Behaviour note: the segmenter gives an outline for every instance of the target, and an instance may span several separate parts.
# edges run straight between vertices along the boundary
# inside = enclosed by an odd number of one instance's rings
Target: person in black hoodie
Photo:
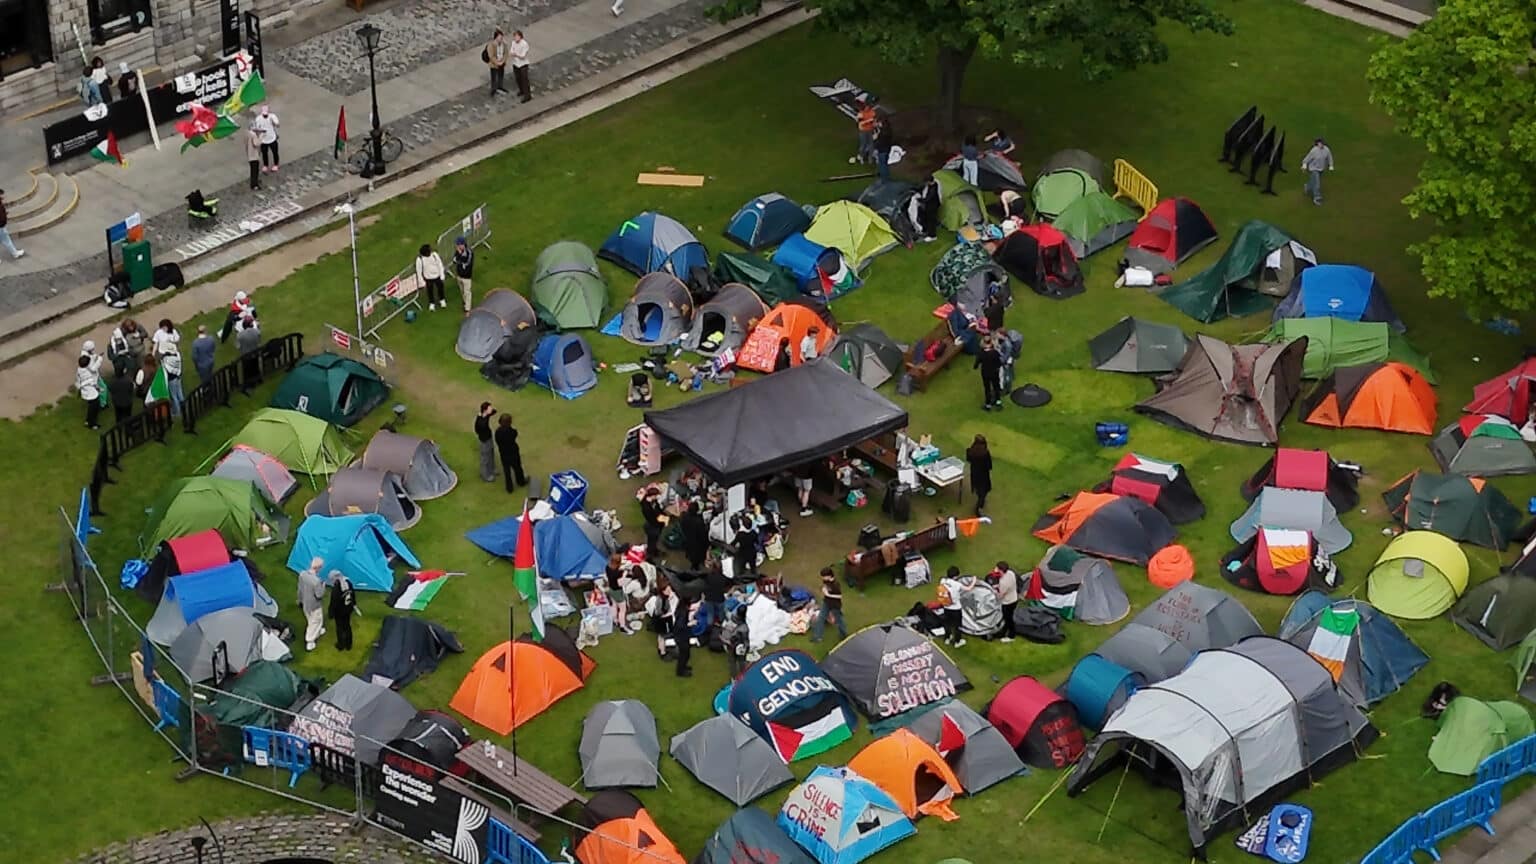
[[[352,582],[337,570],[330,573],[331,587],[327,613],[335,625],[337,638],[336,646],[339,651],[351,651],[353,641],[352,624],[352,617],[356,607],[355,591]]]
[[[495,447],[490,419],[497,412],[490,402],[482,402],[473,424],[479,450],[479,471],[482,481],[493,482],[495,478]]]
[[[494,434],[494,440],[501,460],[506,489],[510,493],[519,485],[527,485],[528,481],[523,469],[518,442],[518,433],[512,422],[510,415],[502,414],[499,419],[497,428]]]
[[[709,551],[709,528],[707,523],[699,512],[697,504],[685,503],[680,525],[684,550],[691,569],[697,572],[702,570]]]
[[[473,298],[472,283],[475,255],[473,249],[468,245],[465,236],[459,236],[456,240],[452,261],[453,271],[460,290],[464,313],[468,315],[471,311]]]
[[[650,487],[646,492],[640,503],[640,508],[643,520],[647,547],[647,553],[651,560],[656,561],[662,558],[662,551],[660,541],[664,525],[668,518],[660,499],[660,491],[655,487]]]
[[[996,336],[990,333],[984,333],[979,342],[974,367],[980,370],[984,393],[983,410],[991,411],[1002,407],[1001,398],[1001,379],[1003,364],[1002,357],[997,344]]]
[[[992,459],[985,436],[976,435],[971,445],[966,451],[965,457],[970,469],[972,489],[977,498],[975,510],[978,516],[982,515],[986,500],[992,488],[991,477]]]
[[[721,567],[717,564],[709,567],[704,573],[704,580],[703,597],[705,604],[711,610],[710,621],[717,623],[722,622],[725,617],[725,604],[726,596],[731,586],[730,580],[725,576]]]

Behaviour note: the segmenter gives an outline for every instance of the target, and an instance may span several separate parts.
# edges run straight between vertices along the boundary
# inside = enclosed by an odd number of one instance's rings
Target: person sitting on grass
[[[645,373],[636,372],[631,377],[625,403],[631,407],[650,407],[652,403],[652,389],[650,379]]]

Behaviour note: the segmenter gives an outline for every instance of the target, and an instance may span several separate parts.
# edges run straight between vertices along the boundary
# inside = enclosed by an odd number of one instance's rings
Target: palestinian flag
[[[110,129],[105,139],[97,144],[89,153],[97,161],[117,163],[120,167],[126,165],[120,152],[117,140],[114,133]]]
[[[514,558],[514,585],[528,607],[531,621],[530,633],[534,642],[542,642],[544,634],[544,621],[539,596],[532,520],[528,517],[528,507],[525,500]]]
[[[836,256],[838,266],[830,272],[818,266],[817,271],[823,293],[828,300],[835,299],[857,288],[862,284],[856,273],[848,264],[839,252]]]
[[[333,158],[340,159],[344,151],[348,136],[345,117],[345,108],[343,104],[339,110],[338,119],[335,134],[333,149]]]
[[[1339,609],[1330,607],[1322,612],[1307,649],[1308,653],[1327,668],[1336,683],[1341,678],[1359,622],[1359,612],[1352,609]]]
[[[805,712],[794,718],[785,718],[783,722],[769,720],[766,724],[771,743],[781,760],[788,763],[820,754],[839,745],[852,737],[852,730],[847,723],[842,707],[834,700],[825,700],[825,710]]]
[[[144,400],[147,405],[170,399],[167,373],[164,365],[159,365],[155,375],[151,381]]]
[[[248,108],[265,100],[266,95],[263,83],[259,72],[252,72],[249,78],[245,80],[223,105],[220,113],[227,117],[235,116]]]
[[[440,569],[432,571],[418,571],[410,573],[412,580],[392,603],[393,608],[411,611],[424,611],[440,590],[446,584],[448,574]]]
[[[942,715],[941,720],[940,740],[936,748],[941,756],[947,757],[949,753],[957,751],[965,746],[968,737],[960,727],[947,712]]]

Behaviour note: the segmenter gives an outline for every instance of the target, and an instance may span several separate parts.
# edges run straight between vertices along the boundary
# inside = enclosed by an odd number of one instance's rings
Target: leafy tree
[[[899,65],[923,61],[933,50],[939,74],[938,119],[946,132],[958,131],[961,91],[967,67],[977,53],[989,58],[1005,57],[1015,63],[1036,68],[1061,68],[1075,62],[1089,79],[1104,79],[1118,70],[1167,60],[1168,48],[1158,37],[1157,27],[1163,20],[1181,23],[1195,31],[1232,32],[1231,21],[1213,10],[1207,0],[938,0],[804,0],[807,8],[819,10],[818,25],[838,32],[860,47],[875,47],[885,60]],[[762,0],[724,0],[711,11],[723,20],[759,11]]]
[[[1403,200],[1413,217],[1431,220],[1435,232],[1425,241],[1408,247],[1420,259],[1431,295],[1455,298],[1475,314],[1528,311],[1536,305],[1532,282],[1536,269],[1536,244],[1531,237],[1536,221],[1536,75],[1531,68],[1536,52],[1536,5],[1528,0],[1453,0],[1442,3],[1435,17],[1404,40],[1383,46],[1372,59],[1368,73],[1373,100],[1395,119],[1401,131],[1424,145],[1427,155],[1414,190]]]

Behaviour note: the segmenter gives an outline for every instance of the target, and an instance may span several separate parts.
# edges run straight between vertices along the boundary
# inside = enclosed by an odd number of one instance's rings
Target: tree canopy
[[[1400,130],[1423,145],[1427,153],[1415,188],[1404,200],[1414,218],[1428,219],[1434,226],[1430,238],[1408,248],[1420,258],[1431,295],[1455,298],[1475,314],[1530,311],[1536,303],[1530,280],[1536,271],[1536,246],[1531,233],[1536,221],[1536,72],[1536,5],[1528,0],[1450,0],[1441,4],[1435,17],[1404,40],[1386,45],[1373,57],[1368,74],[1373,100],[1395,119]]]

